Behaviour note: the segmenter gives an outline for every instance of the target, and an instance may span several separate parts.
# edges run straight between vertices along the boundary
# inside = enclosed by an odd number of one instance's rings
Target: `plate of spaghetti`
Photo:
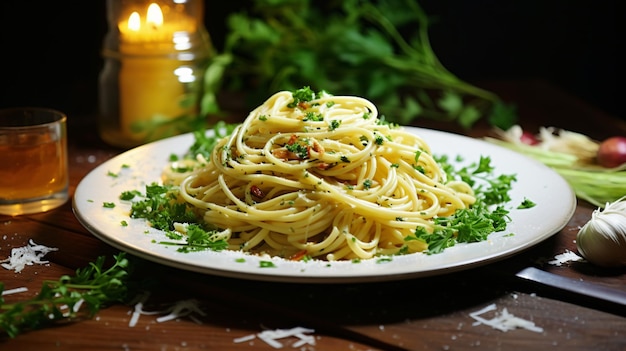
[[[573,214],[577,199],[566,181],[549,167],[510,150],[480,140],[450,133],[387,123],[374,104],[362,97],[333,95],[304,88],[293,92],[283,91],[275,93],[237,125],[218,124],[214,129],[171,137],[129,150],[96,167],[80,182],[74,194],[73,207],[78,220],[95,236],[119,249],[152,261],[187,270],[237,278],[273,281],[317,283],[335,283],[395,280],[436,275],[483,265],[512,256],[543,241],[563,229]]]

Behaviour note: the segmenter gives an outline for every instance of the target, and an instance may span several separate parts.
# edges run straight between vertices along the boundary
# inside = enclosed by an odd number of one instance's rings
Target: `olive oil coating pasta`
[[[165,182],[180,186],[180,198],[193,206],[206,223],[218,229],[221,237],[227,240],[230,249],[290,258],[310,257],[325,260],[369,259],[376,255],[419,252],[427,249],[427,244],[419,240],[406,240],[420,226],[431,232],[434,218],[453,215],[457,210],[471,206],[476,200],[470,185],[459,181],[447,181],[445,173],[433,158],[430,148],[424,140],[400,127],[383,123],[375,106],[365,98],[350,96],[336,96],[324,93],[313,95],[309,101],[298,99],[291,92],[283,91],[275,94],[254,110],[230,135],[219,140],[209,160],[200,159],[193,161],[195,170],[181,174],[167,169],[164,173]]]

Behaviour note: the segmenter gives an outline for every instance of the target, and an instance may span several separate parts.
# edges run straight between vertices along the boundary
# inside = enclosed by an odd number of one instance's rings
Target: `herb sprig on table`
[[[119,253],[115,257],[115,261],[109,268],[105,267],[106,258],[101,256],[87,266],[76,270],[75,275],[63,275],[57,281],[45,280],[38,295],[31,299],[7,304],[2,296],[0,296],[0,330],[4,331],[9,337],[14,337],[25,331],[44,328],[58,323],[93,317],[101,308],[116,302],[126,302],[129,297],[134,297],[130,294],[133,286],[130,282],[130,267],[129,262],[124,253]],[[0,292],[4,291],[4,286],[0,282]]]
[[[205,75],[205,96],[202,104],[205,114],[219,110],[217,94],[222,91],[245,91],[249,100],[246,108],[256,107],[266,96],[268,91],[291,90],[307,85],[316,90],[324,89],[345,95],[358,95],[372,100],[389,121],[401,124],[408,124],[418,118],[452,121],[469,128],[481,118],[487,118],[490,124],[504,128],[512,125],[516,119],[515,109],[502,101],[497,95],[462,80],[446,69],[436,56],[429,42],[428,31],[431,21],[417,1],[354,0],[319,2],[304,0],[256,0],[253,7],[244,12],[233,13],[227,18],[228,28],[223,51],[214,58]]]

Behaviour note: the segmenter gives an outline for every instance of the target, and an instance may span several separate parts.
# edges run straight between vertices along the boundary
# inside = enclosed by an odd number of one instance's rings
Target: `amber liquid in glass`
[[[40,133],[38,134],[20,134],[11,136],[10,140],[0,140],[0,202],[24,199],[31,199],[43,198],[63,190],[68,187],[67,160],[65,138],[60,138],[51,133]]]

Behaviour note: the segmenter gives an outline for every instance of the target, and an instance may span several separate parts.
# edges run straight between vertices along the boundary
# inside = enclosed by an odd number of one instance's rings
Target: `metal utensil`
[[[556,274],[551,273],[532,267],[527,267],[516,273],[517,277],[554,288],[563,290],[577,294],[594,298],[626,306],[626,292],[616,289],[593,283],[583,281],[560,276]]]

